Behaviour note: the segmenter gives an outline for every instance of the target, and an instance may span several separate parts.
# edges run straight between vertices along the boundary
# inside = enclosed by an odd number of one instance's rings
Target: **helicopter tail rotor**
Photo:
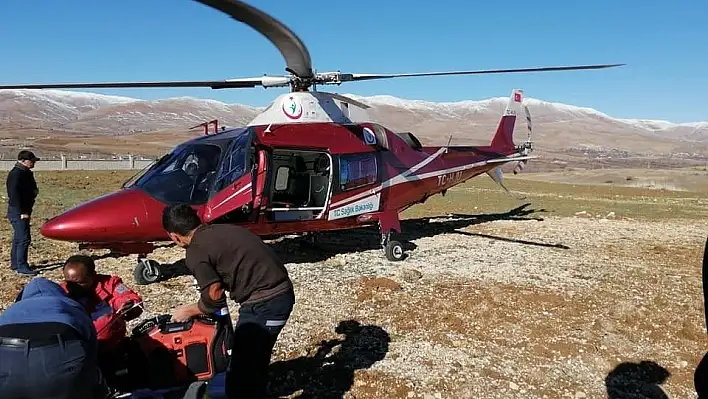
[[[521,156],[528,156],[533,150],[533,143],[531,137],[533,132],[533,128],[531,115],[527,105],[523,104],[522,108],[523,108],[525,115],[527,127],[527,139],[517,148]],[[526,166],[530,158],[525,158],[517,163],[513,170],[513,174],[517,174],[523,170]]]
[[[519,89],[514,89],[501,121],[497,133],[492,142],[492,147],[496,141],[499,146],[513,145],[513,125],[509,126],[505,126],[505,118],[510,116],[516,118],[519,109],[523,109],[527,128],[527,138],[523,143],[515,147],[516,153],[514,158],[521,158],[518,160],[508,158],[497,160],[500,162],[510,160],[517,163],[512,170],[515,175],[525,168],[531,158],[536,158],[530,155],[534,148],[531,140],[531,136],[533,132],[532,118],[528,106],[524,102],[523,91]],[[503,184],[503,172],[500,166],[486,172],[493,181],[494,181],[509,195],[517,199],[526,199],[523,195],[513,193]]]

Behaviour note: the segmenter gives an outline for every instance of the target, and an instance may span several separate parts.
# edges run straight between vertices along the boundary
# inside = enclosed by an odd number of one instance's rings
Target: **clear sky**
[[[450,0],[427,2],[392,0],[329,1],[323,0],[249,0],[253,4],[290,26],[308,46],[316,69],[360,73],[383,73],[523,67],[600,63],[627,63],[624,67],[605,70],[524,74],[406,78],[328,86],[321,89],[363,95],[387,94],[404,98],[449,101],[507,96],[513,88],[523,88],[528,97],[590,107],[620,118],[662,119],[677,122],[708,121],[708,108],[702,94],[708,92],[708,0],[689,0],[497,1]],[[222,79],[284,73],[284,62],[277,49],[255,31],[221,13],[191,0],[132,0],[110,1],[72,0],[3,0],[0,4],[0,80],[5,84],[51,82]],[[286,89],[243,89],[217,90],[195,89],[137,89],[91,90],[95,92],[149,99],[177,96],[187,96],[264,106]]]

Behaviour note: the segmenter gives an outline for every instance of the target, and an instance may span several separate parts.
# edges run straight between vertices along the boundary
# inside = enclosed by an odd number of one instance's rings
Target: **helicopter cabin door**
[[[268,175],[268,156],[266,150],[261,149],[257,151],[257,164],[253,165],[253,177],[252,179],[254,187],[252,191],[253,197],[253,214],[250,221],[256,221],[257,218],[264,213],[268,203],[268,198],[264,191]]]
[[[332,157],[327,151],[288,149],[274,149],[270,155],[272,159],[270,163],[270,178],[267,183],[265,189],[269,196],[269,201],[266,208],[266,219],[275,222],[299,222],[326,218],[326,210],[331,199],[332,189]]]
[[[233,139],[223,156],[211,191],[211,195],[204,209],[202,220],[206,223],[219,219],[233,223],[246,222],[250,217],[253,207],[253,168],[258,165],[254,161],[255,156],[252,144],[253,132],[249,129],[239,136]]]

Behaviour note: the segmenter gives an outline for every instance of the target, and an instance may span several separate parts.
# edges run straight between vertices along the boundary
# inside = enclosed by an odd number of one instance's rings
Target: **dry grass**
[[[271,244],[285,258],[296,289],[297,307],[282,334],[274,354],[272,394],[279,397],[423,398],[566,398],[630,397],[615,391],[650,388],[639,371],[651,371],[666,378],[663,388],[673,397],[692,397],[692,373],[706,346],[702,308],[700,262],[708,229],[706,199],[702,186],[680,192],[639,188],[560,184],[509,178],[506,185],[527,195],[526,201],[514,200],[483,177],[405,212],[405,236],[415,247],[403,263],[388,263],[376,245],[377,232],[366,229],[322,235],[319,249],[302,248],[296,239],[283,239]],[[130,172],[36,172],[42,194],[37,207],[31,261],[46,264],[58,263],[76,250],[74,245],[42,240],[37,231],[40,220],[117,186],[129,176]],[[190,277],[182,276],[149,286],[133,286],[148,300],[148,315],[167,312],[174,307],[197,299]],[[5,267],[0,273],[0,310],[5,308],[26,279],[9,274]],[[134,258],[107,258],[96,260],[100,270],[121,275],[130,284]],[[170,247],[157,250],[152,257],[161,262],[178,260],[182,251]],[[2,224],[2,263],[9,260],[9,225]],[[59,279],[59,270],[46,270],[46,277]]]
[[[705,166],[702,167],[676,168],[667,170],[661,169],[574,169],[557,172],[553,172],[524,174],[524,179],[577,184],[644,188],[656,191],[666,190],[673,191],[708,192],[708,172]]]
[[[33,141],[33,145],[45,153],[89,153],[93,152],[101,154],[135,154],[137,150],[140,155],[152,157],[161,156],[181,142],[200,136],[201,131],[186,131],[186,129],[174,129],[166,131],[159,130],[146,133],[138,133],[126,135],[108,136],[97,135],[75,136],[59,136],[55,135],[39,138]]]
[[[518,199],[508,195],[486,176],[481,176],[467,184],[452,188],[445,197],[437,196],[432,198],[426,203],[411,209],[406,215],[416,216],[446,212],[464,213],[499,212],[506,211],[527,202],[532,203],[536,209],[544,209],[547,216],[573,216],[579,212],[585,211],[593,216],[603,218],[613,211],[615,218],[628,218],[642,220],[687,219],[699,219],[708,217],[708,178],[695,179],[688,189],[680,191],[639,187],[629,187],[613,184],[590,184],[580,179],[564,176],[563,172],[556,172],[517,177],[512,175],[505,178],[505,185],[516,195],[526,199]],[[628,172],[616,172],[624,175]]]

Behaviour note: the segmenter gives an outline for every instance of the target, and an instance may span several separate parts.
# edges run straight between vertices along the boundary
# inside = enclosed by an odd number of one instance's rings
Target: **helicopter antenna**
[[[446,145],[445,152],[446,154],[449,150],[449,149],[453,135],[450,135],[448,141]]]

